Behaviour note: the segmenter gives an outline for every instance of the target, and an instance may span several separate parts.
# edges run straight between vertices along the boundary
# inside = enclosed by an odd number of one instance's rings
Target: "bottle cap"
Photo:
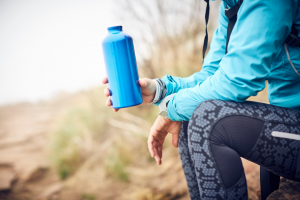
[[[122,26],[111,26],[113,27],[109,27],[107,28],[109,32],[112,31],[122,31]]]

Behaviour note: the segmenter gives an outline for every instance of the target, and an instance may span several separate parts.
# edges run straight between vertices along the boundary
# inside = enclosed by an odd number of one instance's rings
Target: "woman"
[[[151,129],[148,141],[149,151],[159,164],[161,164],[162,152],[162,144],[167,133],[172,133],[172,142],[175,147],[179,146],[179,151],[189,190],[192,199],[247,199],[247,185],[240,156],[264,167],[277,175],[300,182],[300,178],[296,173],[300,145],[299,141],[274,137],[270,135],[274,131],[292,133],[300,135],[300,48],[286,43],[286,39],[294,28],[300,34],[300,0],[276,1],[246,0],[240,3],[235,24],[228,35],[228,24],[233,19],[226,16],[225,11],[237,5],[234,0],[225,0],[220,4],[218,26],[211,41],[210,50],[205,59],[201,70],[189,77],[183,78],[167,75],[160,79],[151,80],[146,78],[139,81],[143,96],[143,104],[148,104],[152,102],[160,106],[161,112]],[[264,89],[266,80],[268,80],[268,89],[270,105],[244,101],[249,97]],[[106,96],[110,96],[108,88],[103,91]],[[111,106],[109,99],[106,106]],[[107,83],[106,77],[102,83]]]

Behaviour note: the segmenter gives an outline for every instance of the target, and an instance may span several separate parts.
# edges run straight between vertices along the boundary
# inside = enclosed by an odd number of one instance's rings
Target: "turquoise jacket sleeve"
[[[228,100],[239,102],[245,101],[249,96],[253,96],[265,88],[265,80],[267,79],[272,61],[281,48],[286,38],[290,32],[293,21],[298,7],[296,1],[268,0],[245,0],[241,6],[238,15],[238,19],[232,32],[228,47],[228,53],[224,56],[219,64],[220,66],[216,72],[201,83],[199,82],[192,88],[182,89],[172,98],[168,104],[168,114],[171,120],[176,121],[189,120],[193,112],[199,104],[205,100],[211,99]],[[223,44],[226,39],[225,36],[220,44]],[[220,13],[220,17],[224,18],[224,14]],[[220,7],[224,7],[223,3]]]
[[[220,6],[219,12],[221,16],[218,21],[218,26],[213,36],[210,46],[210,50],[206,56],[201,71],[197,72],[190,76],[185,78],[176,77],[168,75],[164,76],[162,79],[166,85],[167,89],[167,95],[175,93],[182,89],[194,87],[195,85],[200,84],[210,76],[216,72],[219,67],[219,63],[225,54],[226,39],[228,19],[226,17],[224,13],[224,6]]]

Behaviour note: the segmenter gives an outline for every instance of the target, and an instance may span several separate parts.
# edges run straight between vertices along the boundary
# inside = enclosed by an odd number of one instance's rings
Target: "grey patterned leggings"
[[[208,100],[200,104],[194,112],[189,122],[183,122],[179,138],[179,151],[190,194],[191,199],[248,199],[246,180],[240,156],[264,167],[278,175],[293,180],[300,181],[299,179],[295,179],[296,168],[300,145],[300,141],[271,137],[271,131],[279,131],[300,134],[300,112],[275,106],[259,103],[251,102],[235,103],[237,102],[214,100]]]

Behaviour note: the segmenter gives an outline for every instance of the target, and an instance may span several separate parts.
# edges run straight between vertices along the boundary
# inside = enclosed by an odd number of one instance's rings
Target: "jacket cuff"
[[[166,93],[167,95],[167,90],[165,82],[161,79],[157,78],[152,80],[156,83],[156,93],[154,98],[151,103],[154,103],[154,105],[158,106],[163,99],[167,96]]]
[[[186,120],[184,116],[179,114],[177,111],[175,102],[174,98],[175,100],[176,94],[168,103],[167,109],[168,113],[168,117],[173,121],[181,121]]]

